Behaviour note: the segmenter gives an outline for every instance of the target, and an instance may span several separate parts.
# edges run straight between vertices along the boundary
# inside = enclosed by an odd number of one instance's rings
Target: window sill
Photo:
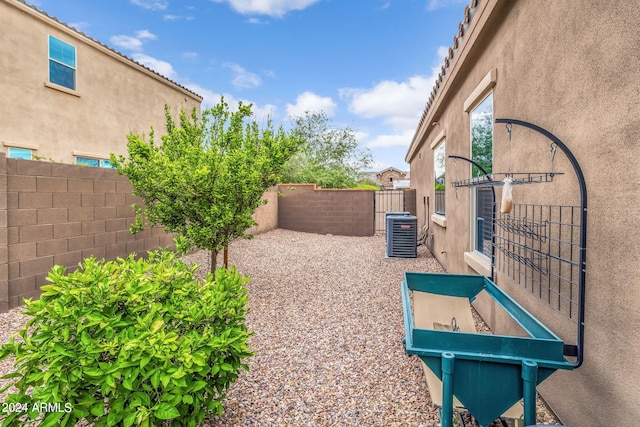
[[[431,215],[431,221],[436,224],[444,228],[448,227],[447,226],[447,221],[445,216],[444,215],[436,214],[435,213]]]
[[[45,82],[44,85],[49,88],[62,92],[75,96],[79,98],[80,94],[76,91],[53,83],[47,82]]]
[[[6,147],[22,148],[31,150],[35,151],[38,150],[38,145],[33,144],[19,143],[14,142],[4,140],[6,141],[2,141],[2,145]]]
[[[485,276],[489,277],[491,274],[491,268],[490,261],[485,257],[475,250],[474,252],[464,252],[464,261],[468,266],[479,274]]]

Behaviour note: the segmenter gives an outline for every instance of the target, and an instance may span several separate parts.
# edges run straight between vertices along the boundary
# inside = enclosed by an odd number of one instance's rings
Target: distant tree
[[[372,165],[372,156],[369,150],[359,147],[354,130],[349,127],[338,129],[332,127],[331,121],[324,112],[306,112],[304,116],[293,118],[294,126],[291,132],[295,138],[302,141],[301,149],[285,164],[283,175],[284,182],[297,183],[314,183],[323,188],[349,188],[357,185],[359,171],[368,168]]]
[[[492,160],[493,156],[492,151],[492,143],[493,139],[492,134],[492,114],[488,113],[480,113],[477,118],[473,119],[472,126],[472,159],[483,167],[482,168],[490,175],[492,172]],[[472,177],[480,177],[482,174],[474,165],[472,168]]]
[[[142,197],[145,209],[135,206],[136,222],[132,226],[132,232],[139,232],[146,225],[163,225],[166,230],[180,234],[183,249],[195,247],[212,251],[210,271],[216,270],[216,255],[238,237],[251,238],[244,231],[256,224],[252,217],[256,209],[266,202],[262,197],[266,190],[278,182],[283,166],[297,150],[300,142],[281,128],[275,130],[270,120],[262,130],[252,118],[251,105],[239,104],[236,112],[231,112],[223,97],[217,105],[202,112],[202,119],[198,118],[194,108],[190,118],[182,110],[179,115],[179,127],[165,105],[166,135],[161,136],[161,145],[155,144],[153,128],[147,142],[140,135],[128,135],[128,157],[111,155],[111,160],[117,171],[128,177],[133,186],[133,194]]]

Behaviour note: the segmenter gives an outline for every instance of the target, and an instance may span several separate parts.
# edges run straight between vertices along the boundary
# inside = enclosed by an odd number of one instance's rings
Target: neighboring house
[[[584,364],[575,370],[555,372],[537,388],[565,425],[587,427],[626,425],[640,420],[640,337],[640,289],[638,285],[640,242],[640,146],[640,54],[640,8],[635,1],[601,2],[594,8],[580,2],[524,0],[472,0],[429,99],[405,159],[410,164],[412,185],[417,191],[419,228],[429,222],[429,248],[449,273],[492,275],[492,236],[496,245],[494,282],[568,343],[573,344],[578,325],[576,291],[581,270],[579,245],[581,202],[578,178],[568,157],[540,133],[524,126],[495,123],[498,118],[515,119],[534,124],[552,133],[570,149],[583,172],[588,196],[585,275]],[[513,210],[508,216],[499,213],[503,187],[495,186],[498,218],[518,227],[520,231],[497,226],[494,234],[491,227],[491,188],[478,186],[478,180],[463,182],[479,175],[466,160],[449,157],[466,157],[494,173],[494,180],[502,180],[507,173],[535,172],[550,182],[513,186]],[[518,328],[497,313],[491,302],[476,300],[475,306],[496,333],[512,333]],[[445,193],[446,211],[435,207],[436,190]]]
[[[395,187],[394,182],[408,179],[407,178],[407,173],[403,171],[397,169],[393,167],[389,167],[375,174],[377,182],[378,182],[386,189],[394,189]]]
[[[108,160],[111,152],[126,154],[127,134],[134,132],[148,134],[152,126],[159,134],[165,130],[164,104],[168,104],[175,115],[181,108],[189,112],[195,107],[199,114],[202,98],[198,95],[20,0],[0,0],[0,26],[2,33],[0,40],[0,91],[2,95],[0,102],[0,152],[5,152],[8,158],[41,159],[67,163],[80,163],[92,166],[110,167]]]

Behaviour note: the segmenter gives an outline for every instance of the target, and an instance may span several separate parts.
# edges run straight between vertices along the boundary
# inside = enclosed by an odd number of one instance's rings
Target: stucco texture
[[[195,107],[199,113],[201,98],[176,84],[36,10],[15,0],[1,0],[0,5],[0,27],[4,28],[0,44],[3,53],[0,57],[0,88],[3,98],[0,109],[3,125],[0,129],[0,149],[5,153],[8,145],[35,147],[33,154],[56,162],[75,163],[74,151],[88,157],[108,158],[111,152],[126,154],[127,134],[134,132],[148,135],[152,126],[160,135],[165,129],[164,105],[168,104],[175,115],[182,108],[189,112]],[[48,38],[49,34],[76,47],[76,91],[69,91],[49,84]]]
[[[421,123],[407,156],[411,166],[412,187],[417,188],[418,216],[422,226],[433,213],[433,152],[430,145],[439,133],[445,133],[447,155],[470,156],[469,116],[463,104],[492,69],[495,75],[493,86],[494,116],[528,121],[546,129],[561,139],[574,154],[584,174],[588,194],[586,288],[584,364],[576,370],[556,372],[538,388],[565,425],[582,426],[626,425],[640,419],[640,371],[637,360],[640,355],[640,342],[637,332],[640,327],[640,288],[636,284],[639,271],[640,233],[636,224],[640,223],[640,150],[636,142],[640,139],[640,56],[636,53],[640,42],[640,10],[635,2],[570,2],[522,0],[480,2],[430,107]],[[571,164],[559,151],[552,163],[549,140],[529,130],[514,126],[510,142],[504,125],[494,125],[494,172],[548,171],[563,172],[550,183],[514,187],[514,203],[577,205],[580,201],[577,181]],[[447,160],[446,228],[431,222],[432,248],[435,255],[450,273],[475,273],[464,260],[464,253],[470,251],[471,190],[463,188],[454,191],[449,184],[453,181],[469,178],[469,164]],[[575,324],[531,295],[522,285],[497,271],[496,282],[534,315],[568,342],[575,341]],[[513,333],[517,329],[488,302],[478,302],[477,307],[496,332]],[[499,202],[502,191],[499,187],[495,189]]]

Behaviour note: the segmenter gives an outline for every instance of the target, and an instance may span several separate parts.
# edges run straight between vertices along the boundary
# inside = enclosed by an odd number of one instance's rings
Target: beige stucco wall
[[[258,235],[278,228],[278,189],[275,187],[264,193],[263,198],[267,203],[260,206],[253,215],[253,219],[258,223],[246,231],[246,234]]]
[[[164,105],[169,104],[175,114],[181,107],[190,112],[194,106],[199,113],[201,101],[200,97],[124,57],[16,0],[0,0],[0,26],[2,33],[0,40],[0,91],[2,95],[0,114],[2,121],[0,128],[0,151],[7,152],[7,144],[37,148],[33,153],[46,159],[67,163],[75,162],[73,151],[88,157],[108,157],[111,152],[126,154],[127,133],[135,132],[148,134],[152,125],[159,132],[164,131]],[[76,91],[72,93],[45,85],[48,80],[48,34],[75,46],[77,60]]]
[[[640,419],[640,370],[638,362],[640,355],[640,287],[637,282],[640,275],[640,233],[637,225],[640,221],[640,150],[637,143],[640,139],[640,57],[637,52],[640,44],[640,9],[635,2],[488,1],[480,3],[421,126],[407,157],[411,165],[412,187],[417,188],[418,216],[421,225],[433,215],[433,152],[430,145],[441,131],[445,133],[447,154],[470,157],[469,114],[464,112],[464,103],[487,74],[494,70],[494,117],[507,117],[535,123],[559,137],[573,152],[584,172],[588,193],[588,220],[586,281],[585,358],[583,366],[574,371],[556,372],[538,388],[566,425],[583,427],[628,424]],[[565,157],[559,153],[551,164],[549,141],[531,131],[514,127],[512,141],[508,140],[504,125],[494,125],[494,171],[563,171],[552,183],[514,187],[515,203],[579,204],[579,194],[574,173]],[[470,190],[462,188],[455,192],[449,185],[452,181],[469,178],[469,166],[463,162],[447,160],[446,228],[430,222],[434,254],[450,273],[476,273],[465,261],[464,255],[470,248]],[[498,272],[496,282],[548,326],[569,342],[575,340],[575,326]],[[512,333],[515,329],[487,303],[480,302],[477,307],[496,332]],[[428,213],[423,197],[430,199]]]

